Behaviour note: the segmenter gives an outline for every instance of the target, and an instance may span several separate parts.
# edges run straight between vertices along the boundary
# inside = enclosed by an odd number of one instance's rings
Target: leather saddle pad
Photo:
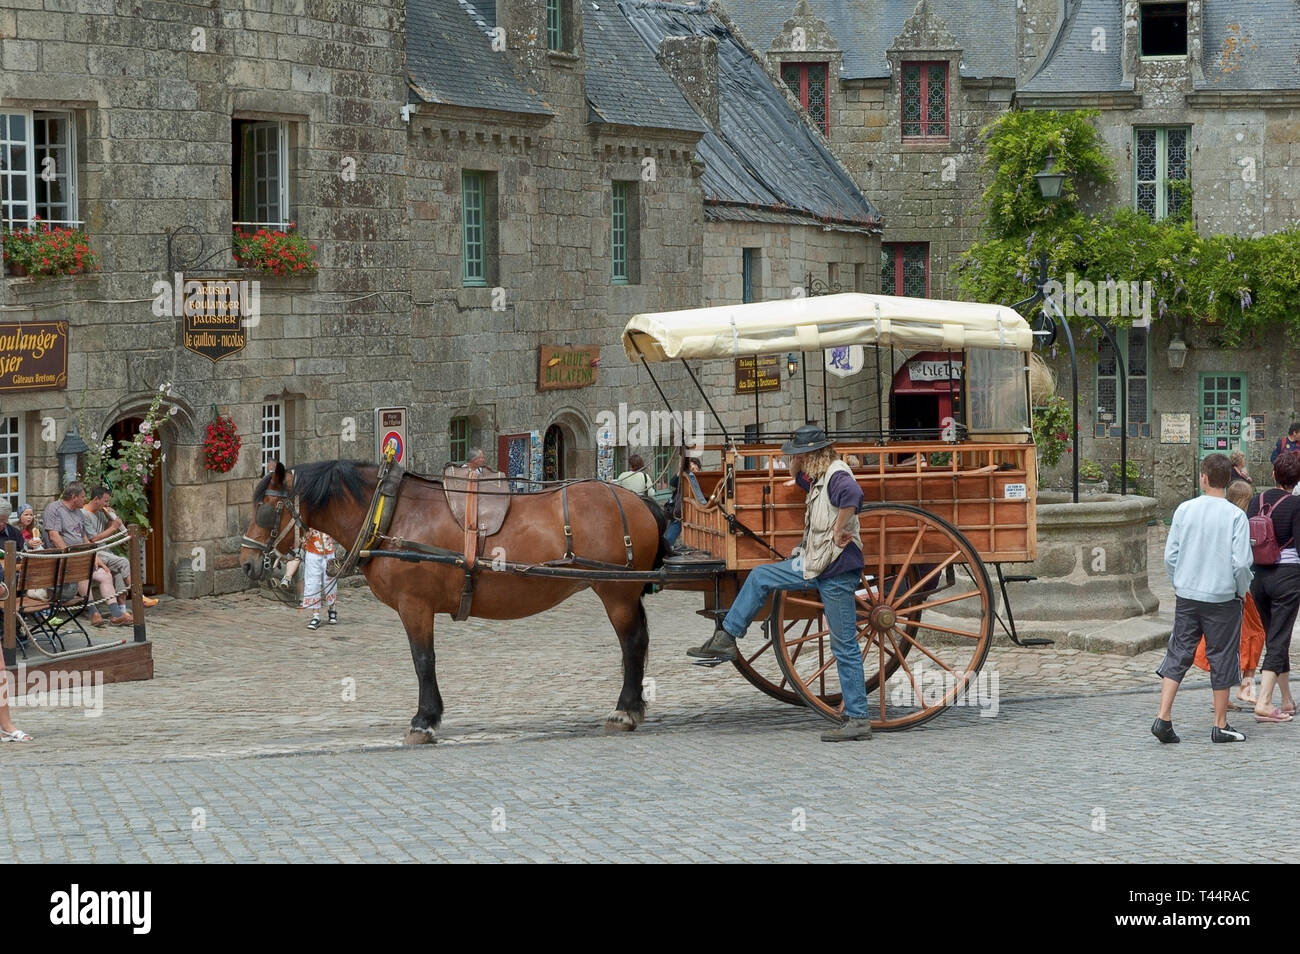
[[[480,536],[491,536],[499,531],[508,511],[511,499],[508,476],[500,472],[484,471],[475,482],[469,476],[469,468],[460,466],[449,466],[444,470],[443,481],[444,492],[453,515],[462,530],[466,529],[466,513],[470,487],[472,483],[477,491],[477,528]]]

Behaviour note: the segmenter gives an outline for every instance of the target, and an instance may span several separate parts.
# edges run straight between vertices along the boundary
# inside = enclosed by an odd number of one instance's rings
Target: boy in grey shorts
[[[1244,741],[1245,735],[1229,726],[1226,720],[1229,691],[1240,679],[1239,653],[1243,599],[1252,582],[1252,553],[1246,513],[1226,499],[1225,493],[1233,472],[1229,458],[1218,453],[1207,456],[1201,465],[1200,484],[1202,495],[1180,505],[1175,512],[1165,550],[1165,565],[1177,597],[1174,623],[1166,655],[1157,672],[1163,678],[1159,713],[1150,730],[1163,744],[1180,742],[1172,727],[1172,705],[1180,683],[1192,662],[1203,633],[1210,665],[1215,719],[1211,734],[1212,742]]]

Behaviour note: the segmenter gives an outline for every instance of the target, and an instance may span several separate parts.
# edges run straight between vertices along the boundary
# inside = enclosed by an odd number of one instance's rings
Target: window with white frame
[[[290,220],[289,199],[289,124],[285,121],[261,121],[235,119],[232,123],[232,185],[234,224],[248,228],[286,229]]]
[[[262,469],[264,473],[272,462],[278,461],[283,464],[288,464],[284,457],[285,439],[285,415],[283,402],[264,402],[262,409],[261,448]]]
[[[75,127],[72,112],[5,109],[0,109],[0,217],[6,227],[28,223],[36,218],[55,225],[79,226],[81,222],[77,219]]]
[[[21,417],[13,415],[0,415],[0,498],[8,501],[14,513],[17,513],[19,504],[25,497],[25,453]]]

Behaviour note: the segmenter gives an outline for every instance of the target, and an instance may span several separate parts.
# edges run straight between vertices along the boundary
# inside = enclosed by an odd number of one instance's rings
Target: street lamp
[[[1079,463],[1078,386],[1077,356],[1069,323],[1056,304],[1045,292],[1048,281],[1048,261],[1045,247],[1040,253],[1038,261],[1038,283],[1034,295],[1013,307],[1018,308],[1041,301],[1044,314],[1051,328],[1035,328],[1035,333],[1047,340],[1053,340],[1058,316],[1060,328],[1064,331],[1071,364],[1072,399],[1071,410],[1073,440],[1075,445],[1072,457],[1072,478],[1073,502],[1078,503]],[[1122,352],[1110,327],[1091,314],[1091,318],[1111,345],[1117,366],[1119,385],[1118,405],[1120,429],[1120,493],[1127,494],[1127,432],[1128,428],[1127,379]],[[1050,150],[1045,159],[1045,167],[1033,176],[1044,200],[1053,200],[1061,196],[1065,175],[1054,170],[1055,154]],[[1171,365],[1173,360],[1173,347],[1171,343]]]
[[[1174,331],[1167,349],[1168,362],[1171,370],[1181,370],[1185,365],[1188,349],[1180,331]]]
[[[793,353],[787,353],[787,368],[788,374],[791,378],[797,373],[798,367],[798,357]]]
[[[1034,175],[1042,197],[1047,200],[1054,200],[1060,197],[1065,177],[1064,173],[1054,171],[1055,152],[1049,151],[1044,169]]]
[[[65,485],[77,479],[79,464],[79,456],[90,449],[79,434],[77,423],[73,421],[69,425],[63,440],[59,445],[56,452],[59,459]]]

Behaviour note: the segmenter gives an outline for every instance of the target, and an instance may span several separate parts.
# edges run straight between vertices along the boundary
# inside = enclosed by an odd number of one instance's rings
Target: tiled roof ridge
[[[458,4],[461,8],[488,38],[492,36],[492,28],[469,0],[457,0]]]

